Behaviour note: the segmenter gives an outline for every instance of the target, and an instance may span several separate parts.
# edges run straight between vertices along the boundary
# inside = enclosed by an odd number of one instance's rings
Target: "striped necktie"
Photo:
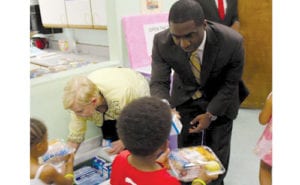
[[[198,84],[200,84],[200,71],[201,73],[200,59],[198,55],[198,50],[197,50],[193,52],[190,57],[190,62],[192,71]]]
[[[200,84],[200,74],[201,70],[200,59],[198,55],[198,50],[197,50],[193,52],[190,57],[190,63],[192,71],[198,84]],[[200,90],[196,90],[192,97],[194,100],[202,97],[202,92]]]

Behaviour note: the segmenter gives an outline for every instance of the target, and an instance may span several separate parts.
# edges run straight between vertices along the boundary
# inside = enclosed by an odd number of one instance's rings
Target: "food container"
[[[58,168],[58,171],[62,173],[63,171],[64,173],[64,167],[65,161],[67,158],[67,156],[75,151],[75,149],[67,145],[65,141],[64,140],[54,139],[48,142],[49,144],[47,152],[39,159],[42,164],[46,163],[50,163]]]
[[[49,141],[49,144],[47,152],[42,156],[42,162],[45,162],[58,163],[65,160],[65,157],[69,154],[73,153],[75,150],[75,149],[67,145],[64,140],[58,140],[54,139],[54,140]]]
[[[186,147],[171,151],[169,157],[169,164],[172,174],[177,178],[182,181],[186,182],[190,182],[200,174],[201,170],[206,170],[207,175],[223,174],[225,171],[225,169],[220,161],[213,151],[209,147],[205,146],[194,146],[192,147]]]

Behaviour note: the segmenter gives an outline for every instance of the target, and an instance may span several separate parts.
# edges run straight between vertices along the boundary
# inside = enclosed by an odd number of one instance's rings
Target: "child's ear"
[[[43,140],[36,145],[36,150],[40,152],[41,151],[42,152],[46,152],[44,151],[47,146],[48,149],[48,141],[44,139],[45,140]],[[46,135],[45,137],[47,137]]]
[[[40,143],[36,144],[36,147],[37,151],[41,151],[43,149],[42,144],[43,143]]]

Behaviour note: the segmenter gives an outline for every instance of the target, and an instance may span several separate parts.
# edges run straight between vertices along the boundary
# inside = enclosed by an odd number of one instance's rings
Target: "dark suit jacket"
[[[227,0],[227,7],[226,11],[225,18],[224,20],[221,20],[218,13],[218,9],[215,0],[195,0],[200,3],[204,12],[205,16],[206,19],[212,21],[220,23],[225,25],[230,26],[236,21],[238,21],[238,15],[237,4],[237,0]]]
[[[208,102],[207,110],[213,114],[218,116],[222,116],[226,115],[228,118],[233,119],[237,116],[239,105],[248,96],[248,91],[241,80],[244,63],[244,52],[242,36],[237,32],[226,26],[208,21],[208,25],[206,30],[207,36],[201,69],[201,85],[198,85],[191,70],[189,62],[189,54],[184,52],[181,48],[174,43],[168,29],[156,34],[154,40],[152,55],[152,71],[150,85],[151,95],[169,100],[172,107],[180,105],[189,100],[195,91],[199,89],[203,92],[204,100]],[[173,81],[173,85],[171,93],[171,98],[169,94],[171,78],[170,79],[171,69],[174,69]]]

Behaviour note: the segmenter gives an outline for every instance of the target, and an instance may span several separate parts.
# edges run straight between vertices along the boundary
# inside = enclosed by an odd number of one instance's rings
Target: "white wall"
[[[108,34],[107,30],[103,30],[87,29],[78,29],[64,28],[62,33],[53,34],[51,37],[52,40],[67,39],[70,37],[72,37],[77,43],[81,44],[85,44],[99,46],[104,46],[108,47]]]

